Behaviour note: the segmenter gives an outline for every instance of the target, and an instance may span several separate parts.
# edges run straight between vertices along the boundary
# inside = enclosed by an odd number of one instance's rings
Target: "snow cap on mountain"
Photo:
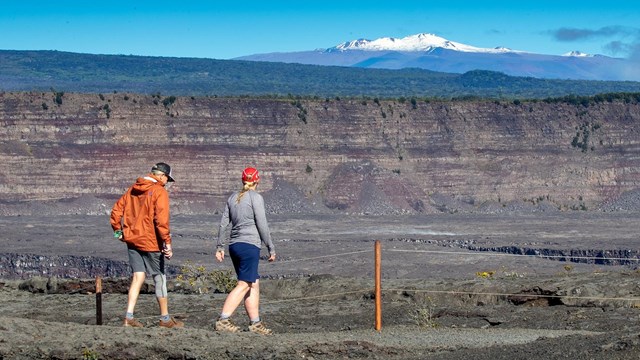
[[[486,48],[480,48],[456,42],[451,41],[433,34],[427,33],[419,33],[421,34],[412,35],[402,38],[385,37],[374,40],[360,39],[350,41],[342,43],[328,50],[335,50],[344,51],[353,50],[376,51],[428,51],[439,48],[464,52],[504,53],[509,52],[519,52],[504,47]]]
[[[585,53],[578,51],[571,51],[569,52],[564,54],[561,56],[574,57],[593,57],[593,55]]]

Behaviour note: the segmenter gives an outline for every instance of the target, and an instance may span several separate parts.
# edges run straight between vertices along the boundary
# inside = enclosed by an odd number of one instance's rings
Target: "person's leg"
[[[231,316],[235,311],[240,304],[245,298],[245,297],[251,288],[251,284],[245,281],[239,280],[235,288],[230,292],[225,300],[224,304],[222,309],[221,318],[227,318]]]
[[[257,311],[257,305],[256,301],[259,301],[259,292],[256,283],[259,276],[257,270],[258,265],[260,248],[250,244],[240,243],[230,244],[229,251],[238,280],[238,284],[228,295],[223,306],[222,312],[216,323],[216,330],[221,331],[237,332],[241,330],[237,326],[230,322],[229,318],[235,311],[242,301],[245,303],[245,308],[248,314],[254,315]]]
[[[132,273],[132,278],[128,293],[128,299],[126,317],[130,319],[132,318],[139,294],[146,277],[145,266],[142,253],[137,250],[132,248],[128,248],[128,253],[129,263]]]
[[[248,330],[251,332],[260,334],[265,335],[269,335],[273,333],[271,329],[267,328],[261,320],[259,313],[259,280],[256,280],[252,285],[250,290],[247,294],[245,298],[245,308],[250,319],[250,324]]]
[[[142,286],[145,280],[146,276],[145,272],[134,272],[132,278],[131,284],[129,289],[128,296],[127,313],[133,314],[138,297]]]
[[[167,293],[166,278],[164,271],[164,257],[161,252],[144,252],[142,255],[146,269],[151,275],[154,281],[155,293],[158,304],[161,317],[169,317]]]
[[[251,284],[250,288],[246,295],[245,294],[244,303],[245,309],[250,320],[254,322],[260,321],[259,310],[259,296],[260,298],[259,289],[259,280],[257,280]]]
[[[161,317],[167,317],[169,316],[168,305],[168,298],[166,297],[157,297],[157,301],[159,306],[160,312]]]
[[[161,315],[160,318],[159,324],[161,327],[172,328],[181,328],[184,326],[184,322],[175,319],[169,315],[168,306],[168,298],[165,294],[165,297],[157,296],[157,299]],[[155,275],[158,276],[160,275]]]
[[[242,243],[236,243],[229,246],[229,251],[236,273],[238,280],[238,286],[229,295],[229,307],[223,307],[222,317],[229,316],[243,300],[245,308],[249,317],[254,319],[258,311],[259,295],[259,289],[257,281],[259,277],[258,270],[258,265],[260,252],[260,248],[250,244]],[[226,311],[231,309],[231,313]],[[236,293],[233,292],[238,289]]]
[[[246,249],[244,261],[242,263],[239,278],[243,278],[249,285],[249,288],[244,297],[244,305],[247,315],[250,320],[250,324],[248,328],[250,332],[266,335],[273,334],[272,330],[267,328],[261,320],[260,317],[259,307],[260,299],[259,276],[258,271],[259,256],[260,248],[248,246]]]
[[[160,313],[159,324],[162,327],[173,328],[177,327],[179,328],[184,326],[183,322],[172,318],[169,314],[168,305],[168,300],[165,270],[164,255],[160,252],[148,252],[143,254],[143,258],[148,272],[152,275],[154,282],[156,299],[158,303]]]
[[[216,331],[230,332],[235,333],[240,331],[240,328],[231,322],[230,318],[231,316],[250,290],[251,284],[244,281],[239,280],[235,288],[230,292],[225,300],[221,313],[215,324]]]
[[[154,281],[156,292],[156,296],[159,307],[161,317],[165,318],[169,317],[168,303],[168,299],[166,285],[166,279],[165,275],[157,274],[154,277]]]

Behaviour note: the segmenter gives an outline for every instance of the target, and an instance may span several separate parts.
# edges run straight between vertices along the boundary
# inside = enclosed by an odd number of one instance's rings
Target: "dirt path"
[[[157,328],[157,308],[152,293],[142,294],[136,314],[146,326],[143,330],[120,327],[126,294],[106,292],[103,296],[103,326],[95,326],[95,297],[92,293],[50,294],[33,289],[27,292],[25,282],[5,282],[0,291],[1,316],[0,321],[0,357],[10,359],[48,358],[55,359],[99,358],[108,359],[229,359],[244,358],[267,359],[325,359],[348,358],[399,359],[461,359],[524,359],[536,356],[546,359],[577,358],[631,359],[640,356],[640,329],[637,309],[628,304],[605,301],[598,305],[592,299],[582,299],[576,303],[551,305],[543,295],[518,305],[501,295],[454,295],[453,291],[483,288],[496,293],[526,288],[555,289],[557,293],[572,292],[590,282],[600,293],[592,293],[592,297],[611,298],[615,294],[635,292],[638,275],[631,273],[608,273],[595,276],[586,274],[570,276],[532,279],[518,282],[496,279],[489,287],[485,280],[449,282],[445,284],[430,282],[413,282],[413,291],[386,290],[383,294],[383,327],[380,333],[373,329],[373,299],[369,290],[359,291],[366,280],[325,276],[300,279],[263,281],[262,317],[277,334],[267,337],[247,333],[221,334],[213,331],[213,321],[224,300],[224,294],[170,292],[172,313],[186,322],[187,328],[170,330]],[[238,324],[245,324],[244,312],[234,315]],[[344,295],[322,296],[335,293],[339,288]],[[436,293],[422,293],[422,291],[443,290]],[[60,282],[59,288],[70,287]]]
[[[265,338],[248,334],[220,334],[213,331],[213,320],[221,307],[225,295],[214,293],[215,286],[205,283],[195,287],[180,286],[174,277],[170,282],[170,310],[187,323],[187,329],[171,331],[155,327],[157,308],[150,285],[141,297],[135,314],[148,326],[144,329],[127,329],[120,326],[126,299],[127,279],[106,277],[103,298],[104,326],[96,326],[93,280],[35,277],[52,273],[101,275],[126,260],[122,245],[113,240],[105,216],[29,217],[0,218],[0,236],[7,254],[37,254],[23,261],[2,264],[1,272],[8,266],[25,270],[22,280],[0,280],[0,359],[244,359],[324,359],[349,358],[398,359],[598,359],[640,359],[640,274],[633,265],[613,266],[592,261],[578,263],[537,256],[515,256],[501,252],[473,250],[472,246],[567,251],[595,250],[605,255],[617,250],[634,258],[637,216],[633,214],[569,214],[543,215],[391,217],[272,217],[270,221],[279,256],[277,263],[261,262],[261,315],[276,334]],[[186,264],[205,267],[206,271],[230,270],[230,263],[213,263],[213,227],[217,220],[206,217],[179,217],[173,220],[176,255],[170,262],[178,269]],[[373,241],[379,239],[383,245],[383,332],[374,331]],[[242,311],[234,317],[239,324],[246,323]]]

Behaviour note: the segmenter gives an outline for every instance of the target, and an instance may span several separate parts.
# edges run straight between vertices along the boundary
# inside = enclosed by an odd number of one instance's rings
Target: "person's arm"
[[[253,205],[254,217],[256,224],[261,240],[266,246],[270,255],[269,261],[275,260],[275,249],[271,238],[270,231],[266,217],[266,214],[263,197],[256,192],[251,192]]]
[[[170,232],[170,219],[169,196],[167,191],[163,188],[159,191],[154,191],[157,195],[155,202],[154,225],[156,233],[160,238],[163,244],[163,248],[161,250],[165,256],[169,259],[173,256],[172,245],[172,240]]]
[[[224,241],[226,237],[226,230],[230,222],[229,209],[229,200],[225,204],[225,208],[221,219],[219,227],[218,234],[216,249],[216,258],[219,262],[223,261],[225,253],[224,252]]]
[[[117,202],[114,205],[111,210],[110,223],[114,232],[114,237],[119,240],[123,241],[122,228],[122,218],[124,214],[124,209],[125,207],[126,197],[130,191],[128,189],[127,192],[121,196]]]

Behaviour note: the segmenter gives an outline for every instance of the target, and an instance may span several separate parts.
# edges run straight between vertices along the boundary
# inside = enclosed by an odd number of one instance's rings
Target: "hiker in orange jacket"
[[[165,186],[167,182],[173,182],[170,165],[163,163],[157,163],[151,168],[151,173],[138,179],[115,204],[112,209],[110,222],[114,233],[114,237],[127,244],[129,261],[133,274],[128,296],[128,304],[124,322],[124,327],[143,327],[142,323],[135,319],[133,315],[138,296],[146,277],[147,271],[154,279],[156,296],[160,310],[160,317],[159,326],[168,328],[183,327],[184,323],[175,319],[169,315],[164,260],[173,257],[169,220],[169,196]]]

